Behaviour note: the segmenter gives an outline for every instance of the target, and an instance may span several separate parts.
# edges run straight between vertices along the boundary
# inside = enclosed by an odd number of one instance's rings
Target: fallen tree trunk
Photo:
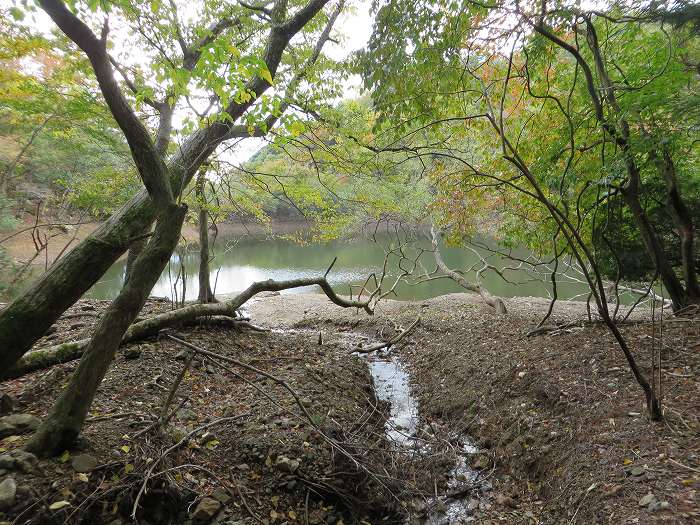
[[[237,310],[250,299],[261,292],[282,290],[307,286],[318,285],[332,302],[341,307],[354,307],[363,309],[370,314],[374,312],[368,301],[349,300],[337,295],[328,282],[325,275],[321,277],[304,278],[281,281],[270,280],[253,283],[245,290],[230,300],[220,303],[194,304],[175,310],[166,312],[132,324],[125,333],[121,341],[122,345],[137,341],[156,335],[163,329],[202,319],[210,318],[214,316],[237,319]],[[4,380],[16,378],[31,372],[79,359],[82,355],[90,339],[82,339],[27,353],[10,368],[3,373],[0,379]],[[260,328],[250,325],[255,330]]]
[[[495,309],[496,313],[501,314],[506,314],[507,310],[504,301],[500,298],[492,295],[482,286],[478,283],[474,283],[470,282],[457,272],[448,267],[443,259],[439,249],[439,238],[437,233],[434,228],[431,228],[431,232],[434,258],[439,270],[458,284],[465,289],[479,294],[485,303]]]

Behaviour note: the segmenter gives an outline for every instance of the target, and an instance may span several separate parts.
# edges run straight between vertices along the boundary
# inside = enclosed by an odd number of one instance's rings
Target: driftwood
[[[337,295],[326,279],[328,271],[324,276],[294,279],[282,281],[267,280],[253,283],[245,290],[228,301],[218,303],[192,304],[179,309],[163,313],[132,324],[122,338],[122,345],[157,335],[163,329],[202,319],[212,318],[216,319],[227,318],[231,319],[234,325],[250,328],[254,330],[263,330],[253,325],[240,321],[237,317],[237,310],[255,295],[265,291],[279,291],[287,289],[316,285],[320,287],[330,300],[338,306],[361,308],[370,314],[374,313],[369,301],[351,300]],[[27,353],[11,368],[3,372],[0,378],[4,380],[16,378],[31,372],[81,358],[89,339],[82,339]]]
[[[501,314],[506,314],[507,310],[504,301],[500,298],[492,295],[481,284],[468,281],[464,276],[448,267],[441,255],[439,248],[439,238],[437,233],[434,228],[431,228],[431,232],[433,251],[435,261],[439,270],[458,284],[465,289],[479,294],[485,303],[495,309],[496,313]]]

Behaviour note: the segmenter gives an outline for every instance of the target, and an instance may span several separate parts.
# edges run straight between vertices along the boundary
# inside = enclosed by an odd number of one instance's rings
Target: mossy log
[[[318,285],[334,304],[339,306],[362,308],[369,313],[373,312],[368,302],[363,301],[349,300],[337,295],[328,282],[325,276],[313,278],[305,278],[282,281],[267,280],[254,283],[238,295],[226,302],[203,304],[191,304],[182,308],[157,315],[132,324],[128,329],[122,339],[122,345],[141,340],[158,334],[161,330],[193,322],[200,319],[225,318],[236,319],[238,309],[249,300],[259,293],[267,291],[278,291],[306,286]],[[12,379],[39,370],[78,359],[82,356],[89,339],[83,339],[29,352],[0,376],[2,380]]]

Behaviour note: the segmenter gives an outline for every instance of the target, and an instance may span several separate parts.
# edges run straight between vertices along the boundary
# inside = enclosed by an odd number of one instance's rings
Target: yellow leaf
[[[61,463],[66,463],[70,458],[70,452],[66,450],[59,456],[58,461]]]
[[[130,463],[129,463],[125,465],[124,470],[125,474],[128,474],[134,471],[134,465]]]
[[[52,503],[49,507],[49,510],[58,510],[70,505],[71,504],[67,501],[63,500]]]
[[[693,484],[694,482],[694,480],[692,479],[683,479],[681,483],[686,486],[689,486]]]
[[[291,510],[289,511],[288,512],[288,517],[293,520],[295,520],[297,519],[297,515],[295,511]]]
[[[271,85],[273,84],[273,79],[272,79],[270,71],[266,68],[260,71],[260,76],[265,80]]]
[[[625,458],[623,461],[623,465],[629,465],[633,463],[633,460],[628,458]]]
[[[130,451],[130,447],[127,445],[122,445],[124,446],[120,447],[121,449],[124,453],[128,453]]]
[[[77,476],[80,481],[84,482],[88,482],[89,480],[87,474],[83,473],[79,473]]]

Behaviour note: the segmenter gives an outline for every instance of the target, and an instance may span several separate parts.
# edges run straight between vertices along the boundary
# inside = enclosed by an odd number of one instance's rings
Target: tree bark
[[[210,281],[210,273],[209,262],[210,258],[209,247],[208,224],[208,214],[206,204],[205,187],[205,172],[202,168],[198,175],[196,183],[196,198],[198,202],[198,217],[199,239],[200,254],[199,267],[199,286],[198,301],[201,303],[208,303],[215,302],[216,300],[212,291]]]
[[[431,234],[434,258],[438,268],[446,275],[466,290],[473,292],[478,293],[486,304],[492,307],[499,314],[507,314],[507,309],[502,299],[491,294],[482,286],[478,283],[474,283],[470,282],[457,272],[448,267],[441,255],[439,248],[439,238],[437,233],[434,228],[431,228]]]
[[[77,368],[68,385],[27,445],[28,450],[38,455],[49,456],[59,453],[72,445],[79,434],[97,390],[119,346],[123,335],[138,314],[175,248],[179,239],[181,228],[187,208],[173,203],[162,210],[154,235],[136,262],[132,276],[100,320]]]

